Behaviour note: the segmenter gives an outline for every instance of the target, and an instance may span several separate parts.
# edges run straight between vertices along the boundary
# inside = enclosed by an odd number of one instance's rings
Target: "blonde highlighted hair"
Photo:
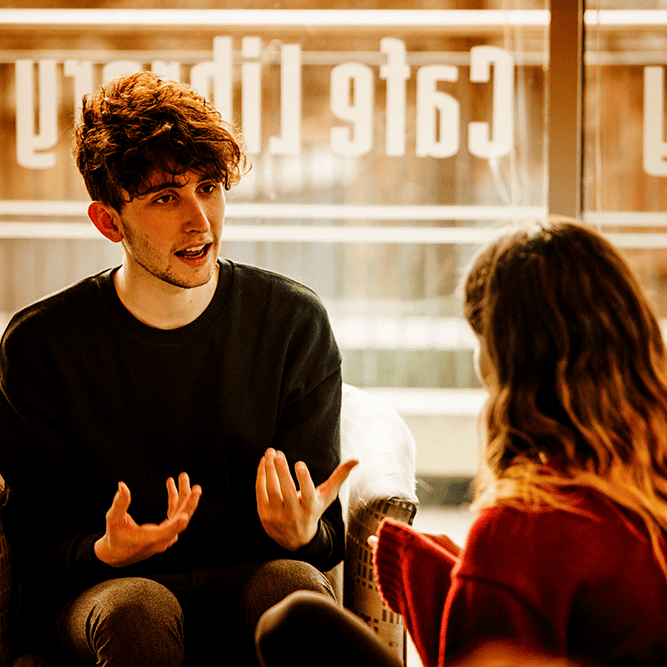
[[[560,507],[576,511],[576,488],[592,488],[639,516],[647,528],[657,560],[667,577],[663,531],[667,531],[667,360],[661,331],[654,310],[624,258],[606,239],[588,227],[573,220],[552,217],[548,221],[510,227],[475,255],[462,282],[465,316],[486,347],[494,372],[483,419],[486,433],[485,470],[478,478],[476,505],[511,504],[536,508]]]

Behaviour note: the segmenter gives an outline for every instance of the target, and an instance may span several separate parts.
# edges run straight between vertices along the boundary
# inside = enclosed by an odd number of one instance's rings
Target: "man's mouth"
[[[187,259],[195,259],[203,257],[207,253],[209,248],[211,244],[206,244],[204,245],[198,246],[178,251],[174,254]]]

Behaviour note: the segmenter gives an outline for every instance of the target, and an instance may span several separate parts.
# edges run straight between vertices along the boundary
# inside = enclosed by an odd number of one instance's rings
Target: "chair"
[[[368,537],[375,534],[383,518],[389,517],[411,524],[417,511],[418,501],[415,493],[416,481],[416,447],[414,439],[405,422],[390,404],[360,389],[344,383],[341,416],[341,460],[356,459],[361,463],[354,468],[339,494],[346,526],[346,542],[344,562],[335,569],[338,581],[334,586],[338,600],[342,600],[344,606],[366,622],[405,664],[406,658],[406,633],[402,617],[392,612],[383,602],[374,579],[372,551],[368,544]],[[343,581],[341,595],[340,577]]]
[[[381,520],[386,516],[412,524],[418,503],[415,493],[415,471],[416,449],[414,440],[404,421],[390,405],[360,389],[344,384],[341,417],[341,449],[343,461],[353,458],[360,461],[341,489],[340,496],[346,528],[346,544],[344,561],[327,574],[339,601],[368,624],[405,664],[406,652],[406,633],[402,618],[392,612],[384,605],[374,580],[372,553],[367,541],[370,535],[375,534]],[[11,572],[11,553],[0,521],[0,667],[48,667],[48,663],[36,655],[20,656],[11,662],[17,627],[18,593]]]

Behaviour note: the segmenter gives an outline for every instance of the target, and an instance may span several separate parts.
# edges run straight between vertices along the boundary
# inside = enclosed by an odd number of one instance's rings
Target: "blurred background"
[[[577,3],[564,29],[583,50],[582,69],[570,86],[582,88],[581,107],[550,97],[550,59],[560,55],[551,41],[547,0],[413,0],[409,10],[390,0],[299,2],[186,0],[166,2],[148,1],[67,2],[0,2],[0,328],[21,307],[88,275],[119,263],[121,251],[98,234],[86,218],[87,194],[70,155],[72,127],[81,96],[109,78],[144,68],[191,84],[208,97],[246,136],[253,168],[229,196],[223,255],[235,261],[254,264],[288,275],[312,287],[326,303],[343,356],[344,380],[388,398],[405,418],[417,441],[419,494],[422,505],[466,505],[478,463],[477,418],[484,399],[471,364],[474,338],[462,316],[456,285],[470,256],[504,221],[541,217],[549,211],[549,188],[577,191],[580,218],[609,234],[622,247],[665,318],[667,307],[666,143],[664,137],[664,71],[667,60],[667,1],[603,0],[585,2],[583,37],[577,37]],[[560,117],[579,119],[577,182],[554,183],[554,151],[560,140],[548,133]]]

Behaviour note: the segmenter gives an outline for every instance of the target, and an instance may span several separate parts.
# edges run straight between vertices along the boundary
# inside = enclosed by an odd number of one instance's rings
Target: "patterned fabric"
[[[344,572],[344,606],[368,624],[382,641],[388,645],[405,664],[406,657],[406,630],[402,616],[392,611],[383,600],[374,576],[372,551],[368,544],[368,537],[375,534],[381,522],[386,516],[411,525],[416,511],[416,503],[397,499],[375,500],[368,505],[358,504],[350,514],[350,524],[348,528]]]
[[[386,517],[411,524],[415,515],[418,503],[415,491],[416,444],[413,437],[404,421],[393,407],[386,402],[358,388],[343,384],[341,423],[341,460],[356,459],[360,461],[341,490],[340,496],[346,523],[346,551],[344,565],[343,605],[366,622],[389,647],[405,662],[406,648],[406,632],[402,617],[389,609],[383,601],[374,578],[371,549],[367,538],[376,533],[382,520]]]

